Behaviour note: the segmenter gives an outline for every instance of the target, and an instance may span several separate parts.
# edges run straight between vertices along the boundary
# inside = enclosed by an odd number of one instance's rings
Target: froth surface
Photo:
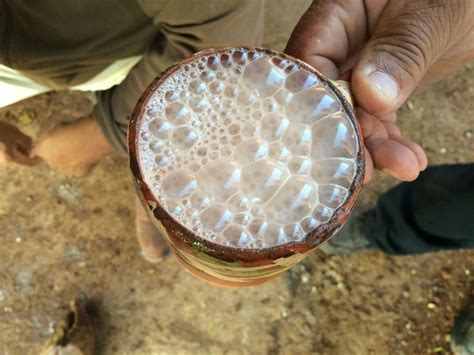
[[[355,175],[358,142],[353,124],[332,89],[296,62],[263,52],[235,49],[200,57],[180,67],[164,80],[148,101],[140,129],[139,146],[139,163],[146,183],[165,209],[181,224],[201,237],[222,245],[240,248],[266,248],[300,240],[308,233],[329,220],[336,209],[344,203]]]

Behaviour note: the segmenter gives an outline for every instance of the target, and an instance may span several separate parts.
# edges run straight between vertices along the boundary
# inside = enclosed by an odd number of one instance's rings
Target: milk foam
[[[355,175],[355,158],[358,147],[354,126],[343,109],[340,101],[328,86],[295,62],[265,53],[234,49],[223,53],[200,57],[181,67],[162,84],[149,100],[141,127],[139,161],[145,181],[165,209],[181,224],[203,238],[219,244],[239,248],[265,248],[300,240],[308,233],[331,218],[335,209],[345,202]]]

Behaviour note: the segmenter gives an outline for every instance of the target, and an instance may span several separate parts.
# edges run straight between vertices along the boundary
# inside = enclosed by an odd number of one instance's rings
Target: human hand
[[[66,174],[77,176],[82,176],[88,173],[97,162],[108,154],[112,153],[113,149],[104,136],[99,126],[92,116],[88,116],[74,123],[57,127],[50,132],[39,142],[35,148],[35,153],[42,158],[52,167]]]
[[[31,138],[22,133],[18,128],[10,124],[4,122],[0,122],[0,164],[17,163],[23,165],[34,165],[40,162],[42,160],[37,157],[31,157],[32,142]]]
[[[287,45],[286,52],[307,62],[331,79],[337,79],[340,74],[352,69],[351,80],[352,90],[358,106],[357,114],[364,136],[366,156],[366,183],[371,178],[374,168],[386,171],[396,178],[406,181],[414,180],[427,165],[426,155],[419,145],[401,136],[399,129],[395,126],[396,112],[416,88],[433,82],[456,70],[474,57],[474,1],[470,0],[338,0],[315,0],[295,28]]]

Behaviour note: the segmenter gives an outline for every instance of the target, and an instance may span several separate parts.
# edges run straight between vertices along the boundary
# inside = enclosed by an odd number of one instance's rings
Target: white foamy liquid
[[[199,236],[219,244],[240,248],[265,248],[303,239],[305,235],[330,219],[335,209],[345,202],[355,174],[355,157],[358,147],[355,130],[336,95],[315,76],[294,62],[263,53],[235,50],[198,59],[180,68],[150,97],[141,127],[139,160],[145,181],[162,205],[180,223]]]

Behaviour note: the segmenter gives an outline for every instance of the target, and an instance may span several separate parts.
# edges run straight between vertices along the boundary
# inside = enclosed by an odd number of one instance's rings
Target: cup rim
[[[280,258],[286,258],[296,254],[307,254],[331,237],[346,221],[361,191],[365,169],[365,158],[363,152],[363,138],[360,126],[355,116],[354,109],[346,97],[331,80],[327,79],[313,67],[306,63],[285,53],[261,47],[239,46],[226,46],[206,49],[186,57],[168,68],[156,77],[145,90],[139,99],[133,111],[129,125],[128,134],[128,147],[130,162],[130,167],[139,196],[146,205],[155,218],[159,220],[168,233],[168,237],[180,248],[195,252],[200,252],[228,263],[243,263],[253,266],[268,264]],[[139,132],[137,131],[141,124],[149,100],[164,81],[183,65],[192,62],[197,58],[219,54],[238,49],[249,52],[253,51],[275,56],[295,62],[302,67],[318,77],[321,82],[329,86],[340,100],[354,128],[359,143],[356,154],[355,174],[351,185],[348,189],[348,196],[343,204],[334,210],[333,215],[329,221],[320,225],[315,229],[305,235],[303,239],[268,248],[258,249],[239,248],[220,245],[203,238],[189,230],[173,218],[160,203],[146,183],[139,165]]]

